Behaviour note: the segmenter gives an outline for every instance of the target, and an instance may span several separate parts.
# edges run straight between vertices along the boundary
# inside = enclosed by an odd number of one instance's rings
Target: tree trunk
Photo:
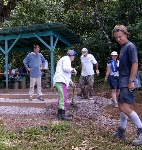
[[[2,0],[0,0],[0,22],[3,22],[3,11],[4,1]]]
[[[17,1],[20,1],[18,0],[9,0],[7,4],[8,5],[4,5],[4,0],[0,0],[0,22],[2,22],[2,24],[5,20],[9,20],[10,18],[10,14],[11,10],[15,8],[16,4]]]

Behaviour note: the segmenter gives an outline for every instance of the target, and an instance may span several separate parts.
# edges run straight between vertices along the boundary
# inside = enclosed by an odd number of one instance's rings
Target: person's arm
[[[64,59],[62,63],[63,71],[68,72],[72,72],[73,70],[73,68],[71,66],[71,62],[65,60]]]
[[[136,62],[132,63],[132,65],[130,75],[128,87],[131,92],[134,88],[134,80],[136,76],[138,69],[138,62]]]
[[[24,65],[26,69],[26,70],[30,71],[34,68],[30,68],[29,65],[30,58],[30,54],[29,53],[23,61]]]
[[[96,68],[96,74],[99,75],[100,71],[99,73],[98,64],[98,63],[95,64]]]
[[[109,80],[108,79],[108,77],[110,73],[110,66],[108,64],[107,67],[105,78],[105,81]]]
[[[95,63],[96,69],[96,74],[99,75],[100,71],[99,73],[98,64],[98,63],[96,59],[95,59],[93,55],[91,55],[92,59],[91,57],[92,60],[91,60],[94,65]]]
[[[42,67],[41,65],[40,69],[43,69],[45,65],[45,59],[43,55],[41,53],[41,57]]]
[[[96,70],[98,70],[98,63],[96,63],[95,66],[96,66]]]
[[[26,69],[27,71],[29,67],[28,65],[29,59],[29,55],[27,55],[25,59],[23,61],[24,65]]]

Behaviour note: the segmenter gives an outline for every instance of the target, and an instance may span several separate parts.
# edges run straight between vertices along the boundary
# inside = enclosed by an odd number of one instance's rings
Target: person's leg
[[[111,90],[111,95],[113,103],[114,106],[117,107],[118,107],[118,102],[117,101],[118,99],[117,94],[117,90],[119,85],[117,84],[119,84],[118,81],[118,77],[112,76],[110,75],[108,79]]]
[[[120,113],[120,127],[124,129],[126,129],[128,117],[125,113],[121,112]]]
[[[42,96],[41,87],[41,77],[37,77],[39,78],[36,78],[37,88],[37,93],[38,97],[41,96]]]
[[[37,93],[38,99],[44,101],[44,98],[43,100],[41,89],[42,89],[41,86],[41,77],[37,77],[39,78],[36,78],[37,88]]]
[[[59,109],[66,110],[66,106],[67,98],[68,97],[67,94],[67,89],[65,84],[63,83],[56,83],[55,85],[58,90],[59,96],[60,96],[59,101],[59,107],[58,105]]]
[[[30,96],[29,100],[32,100],[34,93],[35,80],[35,78],[30,77],[30,85],[29,96]]]
[[[126,115],[127,113],[127,115],[134,125],[137,127],[138,131],[138,138],[137,138],[131,143],[134,145],[141,145],[142,143],[142,123],[138,115],[133,109],[133,108],[132,104],[123,103],[125,104],[121,104],[120,108],[122,112],[123,111]]]
[[[93,99],[92,96],[94,95],[94,91],[93,87],[94,83],[94,75],[90,75],[90,77],[89,75],[87,79],[88,83],[88,97],[89,99]]]
[[[79,94],[77,95],[83,97],[87,96],[85,88],[85,81],[86,83],[85,77],[81,76],[80,75],[79,84],[81,90]]]
[[[117,102],[118,101],[119,93],[120,95],[120,90],[118,88],[116,91]]]
[[[130,104],[125,104],[124,102],[123,106],[122,104],[120,109],[130,118],[130,119],[133,123],[138,129],[141,128],[142,128],[142,123],[137,113],[133,110],[133,106]]]
[[[65,115],[66,107],[67,100],[68,96],[66,84],[62,83],[56,83],[55,85],[58,90],[60,98],[59,99],[58,112],[57,116],[59,119],[66,120],[71,120],[72,118]]]
[[[142,123],[139,117],[135,111],[133,110],[134,96],[134,91],[132,92],[129,91],[128,88],[124,88],[120,90],[119,101],[118,99],[119,103],[119,110],[128,116],[129,118],[137,128],[138,130],[138,138],[137,138],[131,143],[134,145],[141,145],[142,143]]]
[[[116,93],[117,100],[118,102],[118,97],[120,93],[119,81],[119,77],[118,76],[114,78],[116,78],[116,90],[117,88]]]
[[[117,90],[116,89],[112,89],[111,91],[111,95],[113,102],[114,106],[117,107],[118,107],[117,96],[117,92],[116,94]]]

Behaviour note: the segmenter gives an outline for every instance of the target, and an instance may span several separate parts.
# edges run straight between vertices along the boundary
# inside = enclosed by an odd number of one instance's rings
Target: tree
[[[1,23],[5,22],[5,21],[10,19],[10,16],[11,10],[15,8],[16,4],[16,2],[21,1],[19,0],[0,0],[0,21]]]
[[[112,32],[113,27],[117,24],[122,24],[126,25],[131,33],[131,40],[135,42],[139,49],[140,57],[142,57],[141,49],[142,49],[141,43],[142,31],[142,0],[136,0],[133,1],[129,0],[72,0],[30,0],[24,0],[18,1],[7,0],[8,3],[10,1],[16,4],[12,5],[14,9],[10,11],[10,17],[9,22],[4,22],[2,27],[13,26],[24,26],[32,24],[39,24],[51,22],[62,22],[71,30],[76,34],[80,36],[80,39],[84,42],[73,47],[79,51],[79,55],[81,55],[80,51],[83,47],[87,47],[91,53],[93,53],[99,61],[101,70],[104,70],[104,63],[106,63],[111,51],[115,50],[119,52],[120,47],[117,44],[112,37]],[[76,63],[80,65],[77,61]]]

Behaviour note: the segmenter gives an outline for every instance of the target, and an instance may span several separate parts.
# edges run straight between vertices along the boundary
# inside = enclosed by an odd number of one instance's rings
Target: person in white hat
[[[112,59],[109,61],[108,60],[106,73],[105,77],[105,81],[107,81],[108,80],[110,88],[111,88],[111,95],[113,102],[114,107],[118,107],[118,103],[117,101],[119,93],[119,69],[118,71],[119,65],[119,60],[117,60],[118,55],[116,51],[113,51],[111,54]]]
[[[93,84],[94,86],[94,73],[95,75],[94,71],[93,66],[95,63],[96,69],[96,74],[99,75],[98,64],[98,63],[92,54],[89,54],[87,48],[83,48],[82,51],[82,56],[80,57],[81,61],[82,68],[81,73],[80,79],[79,82],[81,90],[81,92],[77,95],[80,96],[81,96],[86,99],[86,98],[89,99],[93,99],[93,97],[92,97],[94,93]],[[88,86],[88,87],[86,90],[85,87],[86,83]]]

